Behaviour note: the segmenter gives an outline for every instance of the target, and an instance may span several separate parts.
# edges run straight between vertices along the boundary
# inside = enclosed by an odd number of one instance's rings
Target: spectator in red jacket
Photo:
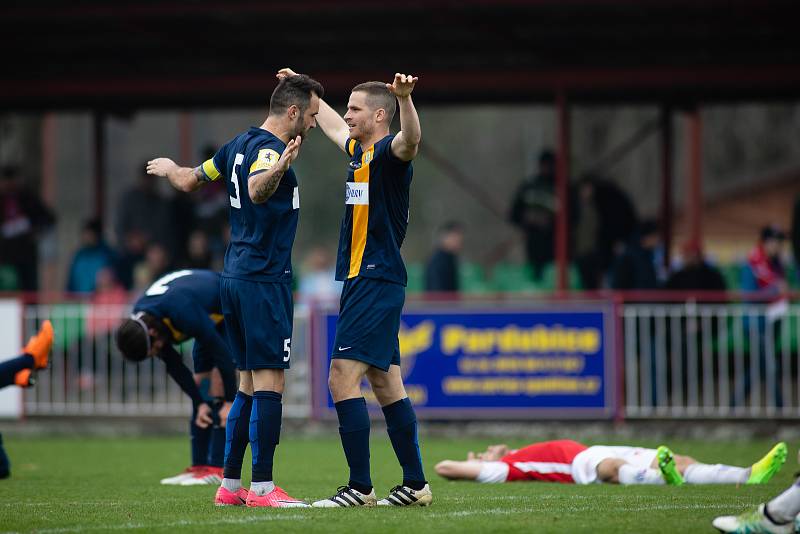
[[[781,259],[781,254],[786,236],[782,230],[774,226],[767,226],[762,229],[760,239],[756,246],[748,256],[748,263],[752,276],[753,289],[770,291],[776,293],[784,292],[788,289],[784,265]]]

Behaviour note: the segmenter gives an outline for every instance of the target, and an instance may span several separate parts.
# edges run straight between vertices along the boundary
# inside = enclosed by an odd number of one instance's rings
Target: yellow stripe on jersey
[[[352,278],[358,275],[360,271],[366,244],[367,237],[369,210],[369,204],[364,205],[353,205],[352,227],[352,231],[350,251],[350,266],[348,278]],[[362,154],[361,163],[361,167],[355,170],[354,175],[354,181],[357,183],[369,183],[370,174],[369,163],[372,159],[374,151],[374,145]]]
[[[216,167],[212,159],[208,159],[203,163],[202,168],[207,177],[212,181],[216,180],[220,177],[221,173]]]
[[[353,156],[355,151],[356,145],[356,141],[353,139],[348,139],[345,144],[346,151],[348,155]]]
[[[213,323],[217,325],[219,324],[223,321],[224,317],[222,314],[213,313],[209,315],[209,316]]]
[[[180,342],[185,341],[188,337],[180,331],[175,328],[172,324],[171,320],[168,318],[164,318],[163,323],[167,326],[171,333],[173,338],[174,342]]]

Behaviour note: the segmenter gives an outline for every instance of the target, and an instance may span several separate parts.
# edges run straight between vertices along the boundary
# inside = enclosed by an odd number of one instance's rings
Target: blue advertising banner
[[[419,414],[430,417],[531,416],[554,417],[612,417],[614,413],[614,396],[613,357],[610,308],[601,304],[591,307],[571,307],[494,311],[463,310],[409,311],[403,314],[399,336],[403,376],[407,391]],[[326,363],[316,367],[326,374],[333,346],[337,314],[324,312],[319,318],[318,361]],[[322,416],[332,412],[333,404],[325,386],[326,380],[321,376],[316,380],[318,409]],[[369,404],[378,407],[366,381],[362,388]]]

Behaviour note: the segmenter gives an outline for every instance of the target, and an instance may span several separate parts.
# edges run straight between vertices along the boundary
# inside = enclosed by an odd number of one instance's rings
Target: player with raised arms
[[[299,184],[291,165],[297,157],[304,136],[315,124],[324,87],[307,75],[280,80],[271,97],[268,116],[260,127],[252,127],[225,144],[213,157],[196,168],[180,167],[167,157],[148,161],[147,173],[167,177],[172,185],[181,191],[193,191],[208,182],[222,178],[226,181],[230,202],[231,240],[225,255],[221,286],[222,307],[231,350],[241,372],[239,389],[228,417],[224,477],[214,501],[218,505],[243,505],[258,507],[302,507],[306,504],[287,495],[285,491],[273,483],[273,458],[280,436],[284,372],[290,365],[293,307],[291,285],[292,275],[291,256],[299,215]],[[252,454],[252,481],[249,492],[241,486],[241,471],[244,453],[249,441]]]
[[[191,449],[191,466],[178,475],[160,480],[165,485],[192,485],[219,484],[222,480],[226,438],[224,425],[237,389],[234,363],[227,343],[220,299],[220,274],[206,270],[180,270],[165,275],[154,282],[134,304],[132,316],[123,320],[116,331],[116,343],[121,353],[128,361],[141,362],[150,357],[157,357],[165,363],[167,373],[192,400],[193,411],[190,423]],[[185,342],[190,339],[195,339],[192,354],[194,374],[183,363],[182,358],[173,345]]]
[[[424,475],[418,441],[416,415],[405,390],[401,374],[398,335],[407,277],[400,251],[407,230],[409,211],[409,191],[413,172],[411,162],[416,156],[421,137],[420,123],[411,96],[418,78],[398,73],[392,83],[368,82],[355,86],[350,95],[346,115],[342,116],[321,100],[318,122],[325,135],[351,158],[345,188],[345,211],[341,227],[336,273],[336,280],[344,281],[329,378],[329,387],[336,408],[342,445],[350,470],[349,482],[330,497],[313,503],[316,507],[385,506],[429,505],[433,496]],[[391,489],[386,499],[377,500],[371,481],[369,443],[370,423],[366,402],[360,389],[363,377],[368,380],[384,413],[391,442],[403,472],[403,482]],[[390,135],[390,124],[398,106],[400,115],[400,133]],[[278,78],[293,79],[296,74],[290,69],[281,69]]]

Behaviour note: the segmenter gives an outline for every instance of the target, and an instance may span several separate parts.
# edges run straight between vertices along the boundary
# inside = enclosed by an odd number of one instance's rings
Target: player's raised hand
[[[281,68],[276,75],[277,79],[282,79],[290,77],[297,75],[296,71],[295,73],[291,68]]]
[[[147,174],[165,177],[171,171],[178,167],[174,161],[168,158],[157,158],[149,161],[148,160],[146,170]]]
[[[388,90],[398,97],[405,97],[410,95],[414,88],[418,78],[411,75],[407,75],[399,73],[396,73],[392,84],[385,84]]]
[[[299,153],[299,149],[303,139],[298,135],[297,137],[289,141],[280,157],[278,164],[279,169],[285,172],[297,157]]]

